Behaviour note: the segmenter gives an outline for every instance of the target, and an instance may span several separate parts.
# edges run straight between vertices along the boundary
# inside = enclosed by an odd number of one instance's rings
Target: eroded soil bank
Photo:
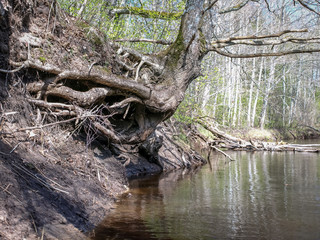
[[[0,145],[0,239],[41,239],[42,235],[46,239],[86,239],[86,233],[93,229],[106,215],[119,195],[127,190],[127,177],[137,176],[167,170],[203,164],[205,161],[195,153],[191,156],[192,150],[183,149],[169,138],[174,139],[163,125],[155,132],[160,139],[165,138],[156,158],[147,158],[145,151],[140,151],[138,146],[121,146],[124,148],[111,151],[115,146],[108,146],[96,140],[88,145],[84,135],[80,134],[72,135],[58,126],[49,130],[17,131],[20,127],[21,122],[28,121],[21,113],[26,113],[26,109],[20,112],[14,111],[22,105],[13,104],[10,111],[2,113],[2,131]],[[11,104],[16,101],[12,100]]]
[[[105,215],[112,205],[117,195],[127,190],[127,182],[124,169],[119,162],[100,146],[92,146],[89,150],[80,140],[72,139],[65,139],[65,142],[54,150],[40,145],[22,135],[14,138],[2,138],[0,144],[0,239],[40,239],[43,234],[46,239],[84,239],[83,233],[93,228]]]

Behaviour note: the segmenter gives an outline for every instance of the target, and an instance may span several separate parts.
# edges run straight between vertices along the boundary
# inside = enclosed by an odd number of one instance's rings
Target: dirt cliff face
[[[31,48],[35,48],[39,44],[43,44],[44,48],[50,45],[51,55],[40,50],[34,52],[32,57],[44,60],[57,61],[65,56],[68,51],[60,49],[69,42],[66,38],[75,39],[72,34],[78,34],[71,31],[69,36],[61,31],[68,31],[66,27],[62,30],[60,23],[53,17],[47,22],[49,12],[54,10],[48,1],[1,1],[0,12],[0,69],[7,70],[0,73],[0,210],[0,239],[36,239],[42,236],[48,239],[84,239],[84,232],[91,230],[105,215],[118,195],[126,190],[127,181],[124,167],[112,155],[108,148],[96,142],[90,146],[86,144],[85,135],[77,134],[71,135],[67,132],[72,128],[57,126],[53,128],[18,131],[22,128],[36,126],[45,122],[38,110],[27,101],[26,83],[37,80],[40,75],[35,71],[22,70],[14,72],[8,61],[20,62],[27,59]],[[56,24],[52,33],[45,37],[47,43],[38,43],[39,37],[47,27],[51,27]],[[74,43],[90,50],[90,43],[78,42]],[[75,57],[75,61],[78,67],[83,63]]]

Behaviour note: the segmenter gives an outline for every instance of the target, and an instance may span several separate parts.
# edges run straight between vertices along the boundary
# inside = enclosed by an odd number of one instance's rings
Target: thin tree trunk
[[[267,79],[267,84],[265,93],[263,101],[262,112],[261,110],[260,128],[263,129],[264,129],[265,122],[267,111],[268,104],[269,100],[269,96],[271,89],[271,83],[274,79],[275,75],[275,63],[274,59],[271,58],[270,61],[270,74],[268,78]]]
[[[84,10],[86,6],[87,2],[87,0],[84,0],[84,1],[81,6],[80,10],[78,11],[77,18],[81,18]]]
[[[250,127],[251,127],[252,123],[251,125],[251,117],[252,101],[253,93],[253,89],[255,78],[255,72],[256,60],[254,57],[252,67],[252,72],[250,85],[249,96],[248,105],[247,122],[247,126]]]
[[[285,126],[286,126],[286,83],[285,68],[283,70],[282,83],[283,81],[283,93],[282,108],[282,125]]]
[[[255,96],[255,100],[253,106],[251,122],[251,127],[254,127],[255,126],[255,122],[256,114],[257,105],[259,98],[260,87],[262,78],[263,67],[264,63],[264,59],[261,59],[260,69],[259,74],[257,86],[257,91]]]

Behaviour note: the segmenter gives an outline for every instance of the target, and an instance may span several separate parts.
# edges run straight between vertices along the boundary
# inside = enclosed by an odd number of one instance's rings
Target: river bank
[[[119,195],[128,190],[128,178],[140,177],[145,175],[202,165],[207,162],[195,150],[202,154],[207,152],[209,139],[199,127],[187,125],[170,120],[158,127],[145,143],[138,145],[127,145],[109,144],[98,139],[88,142],[88,136],[83,132],[74,133],[68,125],[56,125],[45,128],[36,128],[32,130],[20,131],[23,126],[32,125],[34,117],[31,106],[27,103],[22,104],[24,98],[18,91],[11,91],[9,97],[2,101],[2,107],[7,110],[1,113],[0,168],[0,180],[2,184],[0,191],[0,233],[1,239],[42,239],[86,239],[86,233],[91,231],[108,213],[113,207]],[[231,131],[227,133],[243,135],[248,139],[260,140],[281,141],[279,131],[276,136],[272,131],[252,129],[248,131]],[[307,136],[308,132],[302,135]]]
[[[2,107],[7,110],[1,112],[0,159],[0,180],[1,184],[0,193],[0,239],[86,239],[86,233],[90,232],[108,213],[113,207],[118,196],[128,190],[128,178],[204,164],[206,161],[198,154],[184,143],[177,141],[170,127],[165,125],[160,125],[146,143],[139,145],[125,145],[109,144],[98,139],[88,141],[89,136],[82,132],[74,133],[68,125],[56,125],[45,128],[35,128],[31,130],[20,130],[25,126],[32,125],[34,117],[31,106],[23,101],[23,96],[17,92],[11,91],[9,97],[2,101]]]
[[[16,131],[22,127],[20,126],[31,120],[24,116],[31,114],[27,109],[31,106],[18,104],[20,96],[16,93],[10,103],[6,102],[7,112],[2,112],[2,132],[0,144],[0,179],[2,184],[0,191],[0,235],[2,239],[41,239],[42,235],[46,239],[86,239],[86,233],[91,231],[108,213],[113,207],[118,196],[128,190],[128,178],[138,177],[159,172],[205,164],[206,162],[194,149],[202,152],[207,150],[206,140],[197,128],[188,126],[172,121],[160,125],[155,133],[148,139],[147,143],[135,146],[118,145],[102,143],[97,139],[88,145],[87,137],[82,133],[72,135],[69,130],[59,126],[46,129],[37,129],[30,131]]]
[[[39,96],[44,94],[47,83],[51,81],[56,69],[50,67],[48,71],[44,68],[56,63],[58,67],[68,66],[69,71],[90,72],[92,67],[103,58],[110,59],[102,54],[105,49],[101,36],[92,28],[72,17],[66,15],[47,1],[21,1],[15,2],[3,1],[4,11],[0,17],[0,36],[3,40],[0,45],[0,131],[0,239],[85,239],[87,233],[93,229],[108,213],[113,207],[118,196],[128,190],[128,178],[165,171],[205,164],[205,160],[193,149],[201,150],[207,148],[206,139],[200,134],[192,134],[196,129],[173,123],[165,123],[159,126],[156,132],[144,142],[133,145],[114,144],[99,135],[97,129],[93,130],[90,120],[95,117],[94,112],[97,108],[103,111],[111,105],[104,104],[105,108],[94,107],[86,109],[84,116],[79,117],[75,105],[80,102],[84,105],[89,104],[84,100],[76,97],[86,95],[90,81],[83,85],[73,79],[65,92],[72,92],[75,96],[67,94],[67,99],[57,97],[64,94],[58,91],[52,97],[49,92],[45,100],[39,100],[31,87],[41,83],[41,90],[37,91]],[[125,116],[135,125],[139,127],[141,119],[129,117],[128,108],[123,107]],[[109,73],[118,69],[112,69],[112,61],[98,69]],[[29,64],[30,57],[35,60],[40,69],[23,67]],[[112,115],[107,112],[108,116],[102,119],[108,122]],[[71,91],[70,86],[78,86]]]

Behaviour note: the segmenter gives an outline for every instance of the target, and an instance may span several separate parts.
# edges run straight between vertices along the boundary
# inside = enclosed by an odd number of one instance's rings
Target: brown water
[[[215,155],[211,163],[200,169],[190,171],[184,170],[138,180],[131,181],[131,191],[120,200],[116,209],[95,229],[96,239],[229,239],[320,239],[320,155],[312,153],[281,153],[259,152],[254,153],[238,152],[233,152],[232,155],[237,161],[228,163],[222,155]]]

